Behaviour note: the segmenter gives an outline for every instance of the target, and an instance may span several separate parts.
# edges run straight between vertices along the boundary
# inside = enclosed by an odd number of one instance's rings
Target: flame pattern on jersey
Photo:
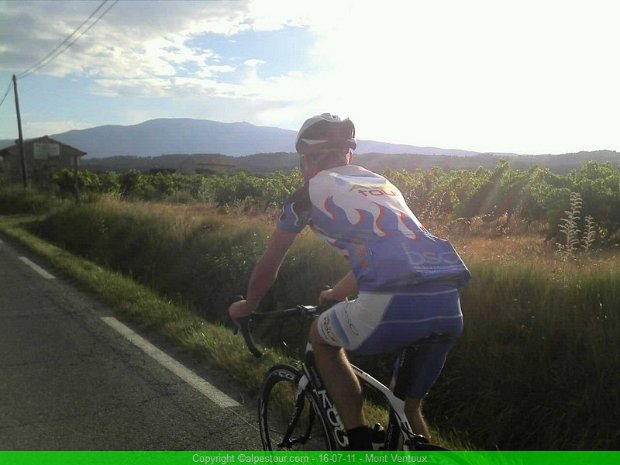
[[[320,172],[308,182],[286,202],[278,223],[279,228],[293,232],[299,232],[307,225],[349,259],[361,291],[406,291],[419,284],[431,281],[448,281],[461,286],[470,277],[467,269],[450,243],[429,233],[410,210],[399,190],[385,178],[359,166],[349,165]]]

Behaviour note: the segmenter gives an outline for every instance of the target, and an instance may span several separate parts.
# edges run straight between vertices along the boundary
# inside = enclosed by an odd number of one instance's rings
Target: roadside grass
[[[553,248],[536,235],[518,234],[499,237],[461,236],[452,238],[475,277],[461,293],[466,330],[449,356],[443,373],[426,402],[426,416],[442,433],[442,441],[455,445],[472,443],[482,449],[575,449],[608,448],[620,440],[615,413],[620,411],[618,389],[620,378],[620,273],[617,250],[577,254],[572,260],[559,260]],[[220,364],[254,393],[267,366],[290,357],[291,351],[270,349],[263,360],[257,362],[222,323],[228,297],[243,293],[251,267],[262,251],[273,225],[273,217],[234,210],[219,211],[209,206],[130,203],[110,199],[92,204],[59,208],[49,215],[16,225],[15,237],[41,241],[25,230],[38,232],[61,246],[74,249],[99,265],[86,261],[80,266],[92,272],[95,283],[82,285],[106,299],[108,294],[119,293],[118,301],[108,303],[148,328],[164,333],[168,338],[191,352]],[[322,284],[332,284],[346,269],[345,262],[310,234],[303,234],[292,249],[280,271],[281,277],[263,304],[264,311],[301,303],[313,303]],[[281,347],[280,338],[286,333],[288,348],[301,349],[307,329],[299,320],[270,327],[269,347]],[[121,285],[106,284],[99,267],[111,268],[143,284],[125,291]],[[391,362],[385,359],[354,361],[384,382],[391,372]],[[139,293],[148,292],[158,297],[154,302]],[[62,249],[49,254],[64,258]]]
[[[449,356],[442,378],[431,393],[429,401],[440,401],[451,416],[448,420],[435,419],[440,426],[451,425],[460,431],[467,430],[471,438],[484,438],[486,449],[494,444],[504,450],[512,443],[526,449],[546,448],[563,450],[604,449],[616,444],[620,435],[614,413],[620,411],[620,399],[618,395],[620,356],[620,270],[616,263],[576,264],[570,268],[558,269],[538,258],[525,263],[504,264],[488,262],[471,264],[475,279],[462,293],[465,328],[463,335]],[[455,391],[463,394],[458,397],[453,396]]]
[[[46,213],[55,208],[66,202],[53,195],[46,195],[32,188],[23,189],[23,187],[15,185],[3,185],[0,181],[0,212],[7,214],[29,214]]]

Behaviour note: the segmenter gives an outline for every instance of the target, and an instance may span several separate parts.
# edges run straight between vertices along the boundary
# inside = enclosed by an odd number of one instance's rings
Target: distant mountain
[[[87,152],[90,157],[104,157],[124,155],[139,156],[154,156],[172,153],[220,153],[233,156],[245,155],[262,151],[282,151],[290,149],[294,137],[293,132],[277,128],[255,126],[248,123],[224,123],[206,120],[184,119],[155,119],[131,126],[103,126],[81,130],[75,130],[51,136],[51,137]]]
[[[51,135],[52,138],[86,152],[89,158],[99,158],[115,156],[132,156],[145,157],[169,154],[218,153],[235,157],[261,153],[294,152],[296,131],[270,127],[257,126],[246,122],[238,123],[225,123],[207,120],[183,119],[157,119],[130,126],[108,125]],[[470,156],[478,153],[464,150],[447,150],[431,147],[420,147],[365,140],[359,140],[356,153],[367,153],[439,155]],[[0,148],[4,145],[11,145],[13,141],[0,141]]]

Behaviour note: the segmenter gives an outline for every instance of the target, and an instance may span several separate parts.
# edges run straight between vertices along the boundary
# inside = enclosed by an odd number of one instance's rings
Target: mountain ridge
[[[133,125],[103,125],[85,129],[76,129],[52,135],[50,137],[86,152],[89,158],[105,158],[115,156],[137,156],[141,157],[158,156],[173,153],[218,153],[236,157],[262,153],[294,152],[296,131],[267,126],[259,126],[246,122],[236,122],[228,123],[202,119],[184,118],[157,118]],[[422,147],[369,140],[358,140],[358,147],[355,153],[370,153],[436,155],[470,156],[480,154],[473,151],[432,147]],[[0,148],[14,143],[14,141],[0,141]]]

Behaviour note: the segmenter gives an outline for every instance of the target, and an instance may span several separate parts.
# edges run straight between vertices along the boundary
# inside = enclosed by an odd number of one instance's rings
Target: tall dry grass
[[[539,235],[459,235],[452,238],[474,274],[471,284],[461,292],[466,331],[449,357],[445,370],[427,401],[427,416],[442,429],[468,432],[470,441],[479,447],[509,449],[609,449],[620,443],[617,414],[620,410],[618,387],[620,383],[620,270],[617,252],[577,255],[577,260],[560,260]],[[262,252],[274,223],[273,215],[250,215],[238,210],[219,210],[200,205],[141,204],[107,200],[87,205],[71,205],[56,211],[31,228],[35,232],[96,262],[129,275],[174,299],[184,302],[212,321],[223,321],[227,302],[232,295],[243,293],[253,265]],[[302,234],[284,263],[278,281],[264,302],[264,310],[300,303],[314,303],[321,286],[333,282],[347,270],[345,262],[310,234]],[[273,342],[286,335],[288,347],[298,347],[304,342],[306,330],[297,320],[268,329]],[[360,360],[365,368],[388,377],[391,363],[384,357]]]

